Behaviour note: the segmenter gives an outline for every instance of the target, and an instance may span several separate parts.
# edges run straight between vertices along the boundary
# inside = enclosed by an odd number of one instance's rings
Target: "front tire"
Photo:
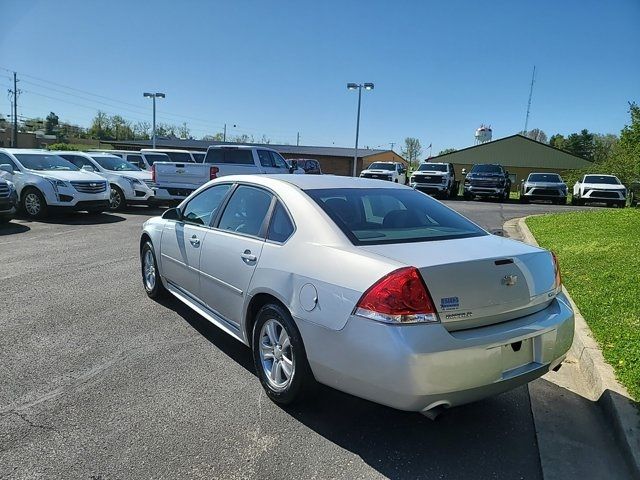
[[[45,217],[47,213],[48,207],[45,199],[41,192],[35,188],[29,188],[22,197],[21,206],[24,213],[31,219],[41,219]]]
[[[111,188],[110,200],[110,204],[109,209],[112,211],[118,211],[123,210],[126,206],[126,202],[125,197],[122,191],[118,186],[112,185]]]
[[[308,362],[302,338],[289,313],[280,305],[272,303],[262,307],[257,314],[252,334],[252,348],[255,367],[261,383],[268,397],[277,404],[288,405],[301,400],[315,387],[316,382]]]
[[[150,241],[146,241],[141,250],[141,270],[144,289],[148,297],[156,300],[168,297],[168,292],[162,283],[160,276],[155,254],[153,246]]]

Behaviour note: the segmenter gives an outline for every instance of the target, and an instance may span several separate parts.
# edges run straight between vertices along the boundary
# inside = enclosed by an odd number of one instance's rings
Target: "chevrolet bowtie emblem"
[[[517,281],[517,275],[505,275],[502,280],[502,284],[506,285],[507,286],[512,286],[516,285]]]

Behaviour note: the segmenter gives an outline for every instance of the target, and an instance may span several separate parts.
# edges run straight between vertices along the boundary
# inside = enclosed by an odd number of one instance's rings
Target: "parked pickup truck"
[[[291,168],[280,154],[273,150],[261,147],[237,145],[229,146],[209,146],[203,163],[197,163],[157,162],[152,165],[152,177],[155,193],[154,202],[160,204],[175,204],[181,201],[206,182],[222,176],[241,174],[284,174],[293,173]]]
[[[417,190],[443,198],[453,198],[457,196],[459,187],[459,183],[456,179],[453,164],[449,163],[438,163],[424,162],[419,167],[412,175],[410,179],[410,186]]]
[[[508,172],[500,164],[474,164],[471,170],[467,175],[464,181],[464,200],[473,200],[476,196],[485,197],[494,197],[501,201],[505,201],[509,199],[511,187],[511,181]]]

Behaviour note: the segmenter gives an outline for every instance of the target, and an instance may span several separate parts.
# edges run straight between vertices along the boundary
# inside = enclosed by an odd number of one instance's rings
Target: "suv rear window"
[[[417,242],[483,236],[487,233],[460,215],[424,194],[408,189],[371,188],[361,189],[313,189],[305,191],[329,216],[351,241],[355,245],[370,245]]]
[[[252,151],[248,149],[226,149],[214,148],[208,150],[203,163],[220,164],[218,163],[235,164],[248,164],[253,165],[254,163]]]

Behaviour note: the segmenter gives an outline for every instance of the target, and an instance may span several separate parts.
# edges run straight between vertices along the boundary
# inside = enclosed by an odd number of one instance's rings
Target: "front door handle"
[[[197,247],[200,245],[200,241],[196,235],[193,235],[190,240],[190,243],[193,245],[191,246]]]
[[[252,254],[250,250],[247,249],[241,254],[241,258],[247,261],[252,262],[257,260],[257,256]]]

